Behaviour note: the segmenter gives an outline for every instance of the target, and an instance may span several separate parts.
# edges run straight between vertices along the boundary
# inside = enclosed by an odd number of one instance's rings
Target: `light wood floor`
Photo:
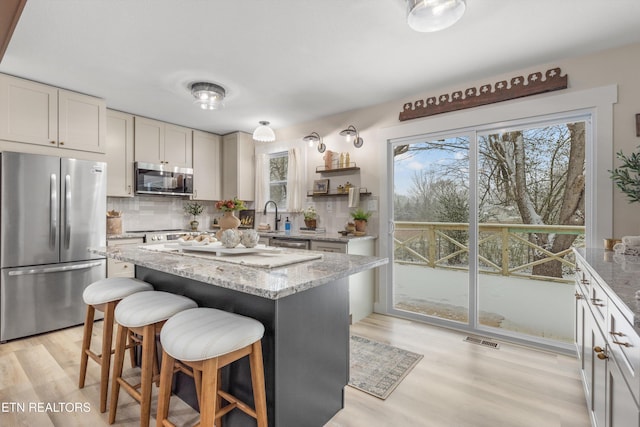
[[[385,402],[347,386],[345,407],[328,423],[327,427],[384,427],[388,426],[481,427],[487,426],[524,427],[586,427],[590,426],[576,359],[569,357],[504,343],[497,350],[463,342],[464,334],[415,322],[375,314],[352,326],[353,333],[423,354],[423,358]],[[98,387],[99,371],[96,364],[90,361],[86,388],[79,390],[77,384],[82,327],[76,327],[52,333],[15,341],[0,345],[0,426],[66,426],[108,426],[106,414],[100,414],[98,408]],[[139,406],[124,391],[120,396],[116,426],[138,426]],[[178,425],[193,425],[199,415],[178,399],[172,399],[171,415]],[[30,411],[28,405],[32,403],[78,403],[83,410],[69,413],[59,406],[52,409],[64,412],[47,412]],[[102,322],[96,322],[94,345],[98,349]],[[9,407],[15,403],[25,403],[25,412]],[[130,367],[127,372],[131,377],[138,372]],[[156,410],[154,397],[152,413]]]

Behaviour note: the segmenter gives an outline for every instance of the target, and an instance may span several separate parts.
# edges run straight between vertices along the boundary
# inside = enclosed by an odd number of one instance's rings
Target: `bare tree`
[[[482,143],[481,155],[484,165],[480,169],[487,179],[486,186],[481,193],[483,202],[505,206],[512,203],[516,205],[523,224],[533,224],[584,225],[584,186],[585,132],[584,121],[570,124],[539,129],[533,134],[534,138],[526,138],[522,131],[490,135]],[[575,235],[559,234],[531,233],[529,240],[555,254],[571,247],[575,239]],[[553,277],[562,277],[562,264],[558,261],[550,261],[533,266],[532,274]],[[534,253],[534,261],[547,257],[541,253]]]

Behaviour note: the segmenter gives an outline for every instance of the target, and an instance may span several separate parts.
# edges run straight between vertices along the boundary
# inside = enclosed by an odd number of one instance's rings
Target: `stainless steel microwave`
[[[136,194],[149,194],[164,195],[187,196],[192,195],[193,191],[193,169],[189,168],[172,167],[165,165],[161,165],[139,162],[135,162],[135,190]]]

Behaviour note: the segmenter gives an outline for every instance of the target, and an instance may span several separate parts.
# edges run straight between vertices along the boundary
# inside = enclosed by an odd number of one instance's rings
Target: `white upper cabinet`
[[[224,135],[222,141],[222,154],[223,158],[222,163],[223,176],[222,185],[222,199],[231,199],[237,196],[240,200],[251,201],[255,200],[255,149],[254,142],[251,135],[243,132],[235,132],[235,133]]]
[[[136,116],[135,119],[135,161],[159,164],[164,164],[175,167],[192,167],[192,152],[193,148],[192,139],[192,131],[191,129],[170,124],[159,121]]]
[[[135,116],[135,161],[152,163],[157,164],[164,164],[164,123],[158,121]]]
[[[57,145],[58,130],[57,111],[57,102],[58,92],[57,88],[0,74],[0,139],[34,144],[49,145]]]
[[[134,143],[133,139],[134,135],[133,129],[134,125],[133,115],[111,110],[107,110],[107,144],[106,151],[107,173],[107,195],[118,197],[134,197],[133,183]]]
[[[194,190],[193,199],[198,200],[221,200],[221,183],[222,179],[221,164],[221,136],[200,131],[193,130],[193,158],[194,180]]]
[[[101,99],[6,75],[0,74],[0,139],[10,141],[101,153],[105,153],[106,133],[106,103]]]
[[[165,124],[165,147],[164,145],[165,163],[166,163],[172,166],[193,167],[192,156],[193,151],[192,138],[192,130],[188,128],[183,127],[170,124]]]
[[[63,148],[104,153],[106,141],[106,104],[103,100],[77,93],[64,90],[58,90],[58,134],[59,145]]]

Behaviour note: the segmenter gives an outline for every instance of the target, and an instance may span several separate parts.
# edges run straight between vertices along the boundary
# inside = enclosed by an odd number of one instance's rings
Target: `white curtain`
[[[269,195],[269,169],[268,165],[269,159],[269,154],[258,154],[256,157],[255,182],[256,203],[255,206],[256,210],[261,209],[265,204]]]
[[[302,206],[301,188],[302,176],[300,169],[301,165],[300,158],[300,153],[298,148],[292,148],[288,150],[287,186],[287,212],[297,212],[301,210]]]

